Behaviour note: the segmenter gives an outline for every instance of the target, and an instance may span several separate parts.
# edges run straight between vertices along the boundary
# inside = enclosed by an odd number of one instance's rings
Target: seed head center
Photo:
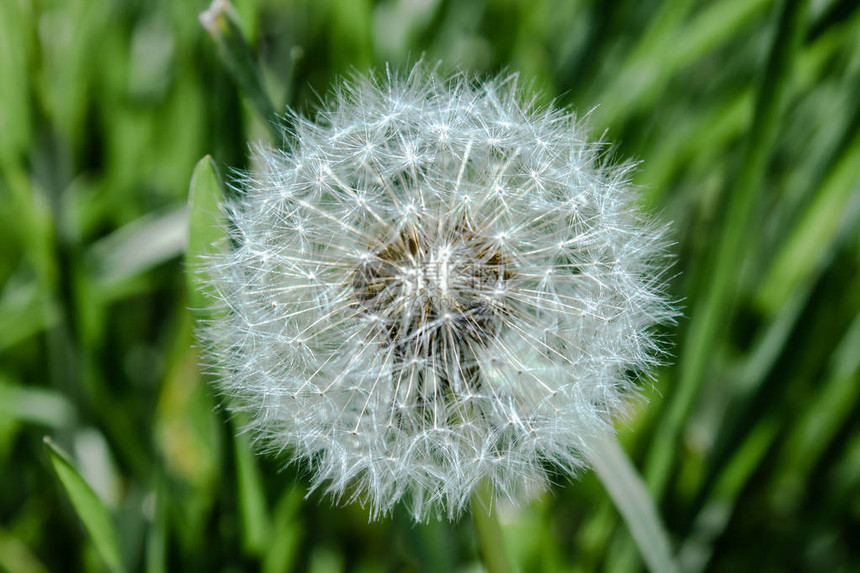
[[[399,345],[404,341],[425,344],[442,329],[452,330],[460,345],[469,339],[482,339],[496,332],[498,320],[504,309],[503,293],[512,273],[506,256],[491,239],[481,236],[469,220],[459,220],[447,226],[420,220],[388,237],[380,239],[379,244],[371,246],[370,254],[363,257],[353,274],[352,285],[354,296],[366,315],[381,317],[381,327],[389,341]]]

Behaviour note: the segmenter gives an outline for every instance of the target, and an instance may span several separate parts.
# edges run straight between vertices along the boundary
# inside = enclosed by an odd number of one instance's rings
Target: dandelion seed
[[[606,166],[598,145],[586,142],[581,124],[570,113],[527,103],[514,75],[475,85],[460,76],[444,81],[420,65],[405,77],[355,78],[343,85],[315,121],[296,118],[294,142],[288,150],[258,149],[255,170],[240,182],[239,197],[226,203],[230,244],[211,258],[207,268],[225,312],[206,327],[209,356],[235,409],[247,411],[259,443],[275,451],[287,451],[309,466],[313,484],[341,500],[367,502],[374,518],[390,511],[399,500],[406,501],[418,521],[438,513],[456,517],[482,479],[490,481],[496,496],[513,500],[548,482],[547,467],[571,473],[582,467],[590,439],[612,429],[613,418],[635,391],[634,373],[644,372],[660,355],[652,328],[673,315],[662,290],[662,229],[637,210],[625,167]]]

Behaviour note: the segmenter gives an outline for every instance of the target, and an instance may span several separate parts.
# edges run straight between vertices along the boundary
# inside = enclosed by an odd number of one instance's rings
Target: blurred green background
[[[539,99],[589,114],[592,136],[614,142],[613,156],[642,161],[634,177],[648,207],[673,224],[675,263],[670,287],[685,317],[662,333],[673,345],[674,364],[658,371],[619,428],[624,445],[645,476],[668,526],[683,571],[860,571],[860,91],[860,5],[855,1],[654,0],[235,0],[238,21],[256,56],[277,111],[288,105],[309,114],[341,74],[391,63],[402,68],[419,58],[484,75],[518,70]],[[480,567],[470,519],[413,526],[404,514],[372,524],[361,507],[334,508],[317,494],[304,501],[306,476],[279,460],[254,457],[199,371],[183,268],[189,182],[196,163],[208,153],[222,174],[247,167],[249,142],[271,140],[270,129],[229,76],[212,39],[197,21],[205,0],[0,0],[0,535],[0,571],[309,571],[316,572],[477,571]],[[638,571],[642,566],[626,529],[594,475],[558,476],[555,489],[527,507],[502,509],[502,519],[511,554],[522,571]],[[82,487],[73,466],[98,495]]]

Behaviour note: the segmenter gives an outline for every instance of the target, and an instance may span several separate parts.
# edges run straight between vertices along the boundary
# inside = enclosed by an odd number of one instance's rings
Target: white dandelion
[[[581,124],[572,114],[526,100],[514,75],[479,84],[459,76],[444,81],[420,64],[406,76],[356,77],[345,83],[313,121],[295,117],[288,150],[257,149],[255,170],[237,183],[237,197],[225,203],[229,241],[206,265],[223,312],[204,329],[208,353],[233,408],[245,411],[261,448],[283,452],[307,465],[313,484],[340,500],[367,503],[374,518],[388,512],[403,499],[418,521],[435,514],[458,515],[480,482],[488,480],[495,496],[515,501],[547,484],[551,472],[571,473],[584,466],[591,439],[612,430],[613,420],[635,393],[636,377],[657,361],[661,351],[652,329],[674,314],[663,292],[662,228],[638,210],[626,167],[607,166],[599,144],[588,143]]]

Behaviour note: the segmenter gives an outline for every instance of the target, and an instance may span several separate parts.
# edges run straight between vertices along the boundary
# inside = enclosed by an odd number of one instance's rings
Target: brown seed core
[[[434,220],[420,218],[368,248],[370,254],[353,272],[351,285],[355,299],[365,311],[366,316],[374,318],[388,341],[398,347],[406,347],[419,340],[427,342],[444,328],[450,329],[461,348],[494,335],[498,328],[499,318],[505,311],[505,289],[513,274],[508,258],[495,241],[477,233],[474,225],[468,218],[461,218],[447,228]]]

